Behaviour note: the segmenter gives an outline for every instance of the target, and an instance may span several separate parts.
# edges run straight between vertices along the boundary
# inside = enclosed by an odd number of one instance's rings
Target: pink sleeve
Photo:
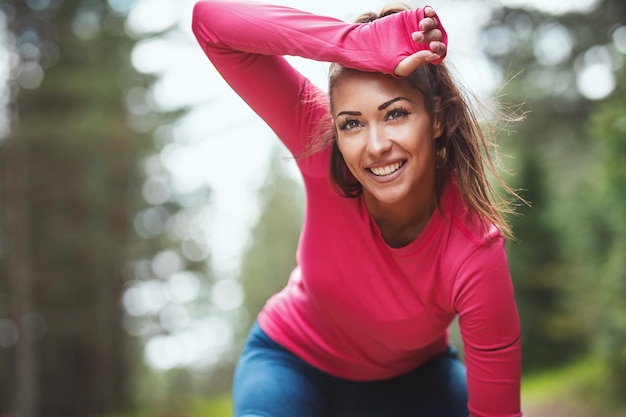
[[[193,14],[192,28],[199,43],[211,61],[230,85],[272,128],[292,151],[303,150],[294,142],[303,139],[294,137],[312,128],[310,120],[300,120],[315,114],[319,117],[320,106],[313,98],[320,93],[314,88],[281,57],[287,55],[298,56],[319,61],[337,62],[345,66],[367,71],[375,71],[392,74],[395,67],[402,59],[416,52],[428,48],[427,44],[418,44],[411,40],[411,33],[420,29],[418,25],[423,16],[423,8],[395,14],[368,24],[355,24],[328,17],[319,16],[287,7],[254,3],[213,0],[204,0],[196,3]],[[303,106],[316,106],[316,111],[307,112]]]
[[[503,239],[499,238],[487,245],[475,251],[461,266],[454,290],[454,302],[459,315],[459,324],[464,344],[465,360],[467,369],[470,413],[471,417],[518,417],[522,415],[520,411],[521,351],[520,323],[505,251]]]

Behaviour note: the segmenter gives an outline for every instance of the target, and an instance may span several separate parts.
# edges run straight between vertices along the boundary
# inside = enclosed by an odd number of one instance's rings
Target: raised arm
[[[281,57],[287,55],[299,56],[319,61],[337,62],[345,66],[365,71],[375,71],[392,74],[400,62],[420,51],[428,50],[431,44],[425,39],[423,43],[415,42],[411,37],[412,33],[421,31],[420,22],[424,17],[424,9],[406,11],[369,24],[351,24],[334,18],[319,16],[287,7],[255,3],[212,0],[204,0],[197,3],[194,9],[192,28],[201,46],[214,65],[230,85],[274,130],[294,153],[303,150],[300,141],[310,139],[306,136],[324,109],[325,102],[313,100],[321,94]],[[445,33],[440,26],[443,36],[445,41]]]

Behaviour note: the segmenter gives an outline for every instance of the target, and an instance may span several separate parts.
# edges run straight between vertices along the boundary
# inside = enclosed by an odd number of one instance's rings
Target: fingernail
[[[423,33],[421,32],[413,32],[412,35],[413,40],[416,42],[422,42],[424,38]]]

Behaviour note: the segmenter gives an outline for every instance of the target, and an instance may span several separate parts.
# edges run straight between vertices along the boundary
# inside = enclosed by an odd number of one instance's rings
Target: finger
[[[428,50],[422,50],[402,60],[397,66],[394,71],[395,75],[405,77],[409,75],[414,71],[419,68],[430,63],[441,59],[441,56],[432,52]]]
[[[415,42],[422,43],[433,42],[437,42],[441,41],[443,36],[441,30],[437,29],[433,29],[426,32],[415,32],[412,34],[412,38]]]
[[[420,32],[413,32],[412,34],[412,38],[414,42],[420,43],[424,43],[425,41],[425,37],[423,32],[419,31]]]
[[[434,53],[440,56],[441,57],[445,57],[447,53],[447,46],[442,42],[430,42],[429,45],[429,50]]]
[[[424,15],[427,17],[434,17],[436,13],[434,9],[430,6],[426,6],[424,9]]]
[[[419,26],[420,30],[425,31],[429,31],[435,29],[437,29],[439,25],[437,18],[434,16],[429,16],[431,17],[426,17],[421,20],[420,19]]]

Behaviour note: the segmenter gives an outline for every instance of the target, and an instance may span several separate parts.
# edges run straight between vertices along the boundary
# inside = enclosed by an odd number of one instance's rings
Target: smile
[[[397,171],[404,163],[404,161],[400,161],[388,165],[376,167],[369,168],[369,169],[374,175],[379,176],[386,176],[391,174]]]

